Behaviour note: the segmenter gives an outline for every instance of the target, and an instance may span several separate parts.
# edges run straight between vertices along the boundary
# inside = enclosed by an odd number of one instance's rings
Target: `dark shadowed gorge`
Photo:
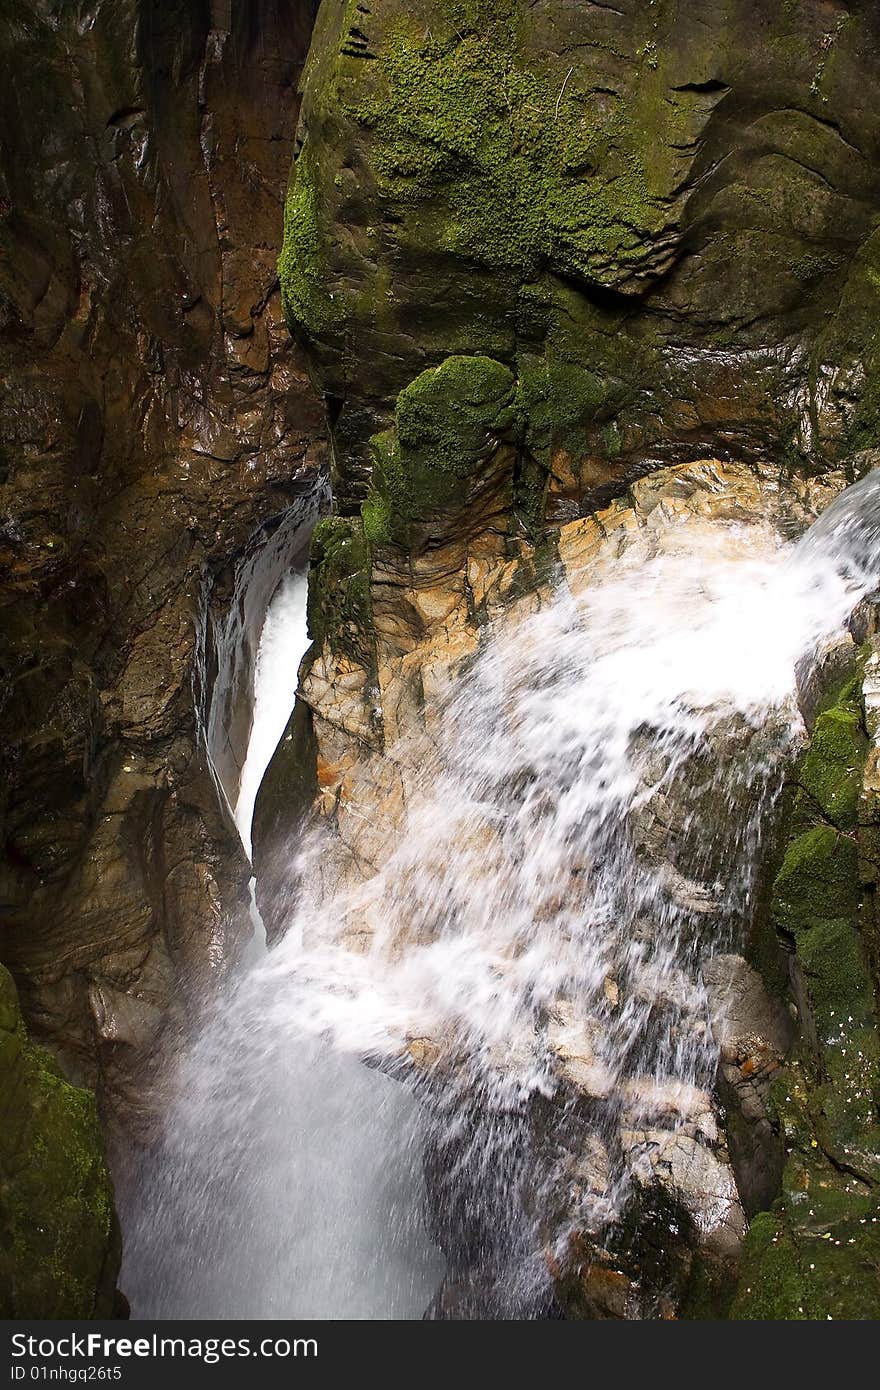
[[[880,941],[876,916],[880,815],[880,11],[871,0],[320,0],[0,0],[0,477],[2,837],[0,868],[0,1312],[9,1317],[126,1316],[193,1317],[874,1319],[880,1315]]]
[[[7,72],[2,94],[2,468],[4,849],[1,954],[16,979],[31,1035],[56,1053],[71,1080],[96,1089],[106,1122],[140,1138],[152,1128],[151,1075],[162,1041],[227,968],[250,929],[246,909],[248,868],[208,768],[200,728],[217,655],[210,644],[214,609],[234,601],[237,557],[259,532],[269,535],[319,478],[323,456],[323,417],[282,319],[276,275],[284,189],[297,117],[297,86],[312,24],[309,6],[279,4],[49,3],[3,4],[0,21]],[[39,1307],[58,1316],[68,1305],[58,1289]],[[241,708],[234,746],[246,743],[247,709]],[[23,1161],[11,1135],[10,1175]]]

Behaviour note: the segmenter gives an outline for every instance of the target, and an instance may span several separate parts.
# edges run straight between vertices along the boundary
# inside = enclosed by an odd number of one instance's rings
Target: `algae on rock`
[[[463,511],[470,488],[501,440],[512,432],[516,420],[514,377],[507,367],[489,358],[456,356],[425,372],[408,384],[397,397],[394,427],[373,438],[374,464],[371,487],[362,509],[366,536],[374,543],[392,541],[408,548],[412,525],[424,524],[431,514],[454,506]]]
[[[754,1319],[878,1318],[880,1309],[880,1149],[880,1046],[874,982],[866,942],[866,890],[876,876],[877,866],[865,860],[865,849],[876,836],[880,806],[866,789],[873,752],[866,728],[858,678],[850,680],[818,717],[800,771],[783,859],[773,889],[772,918],[792,953],[790,969],[800,1025],[800,1041],[789,1064],[773,1078],[771,1104],[784,1141],[786,1155],[779,1198],[772,1209],[754,1216],[747,1236],[732,1317]]]
[[[47,1052],[27,1040],[11,975],[0,965],[0,1269],[0,1313],[7,1318],[84,1318],[113,1316],[121,1243],[94,1096],[69,1084]]]
[[[880,204],[875,52],[880,48],[880,11],[862,5],[830,27],[821,6],[785,5],[770,15],[762,0],[705,0],[699,26],[684,1],[625,7],[527,4],[522,0],[461,0],[439,7],[430,0],[389,0],[368,10],[353,0],[323,0],[304,79],[302,112],[280,271],[289,322],[306,346],[314,375],[331,406],[339,508],[353,512],[367,495],[379,437],[389,428],[399,392],[426,369],[459,354],[489,357],[509,367],[520,381],[526,445],[553,474],[551,517],[564,521],[603,502],[648,468],[710,456],[784,458],[814,471],[876,441],[876,220]],[[388,518],[376,504],[369,524],[381,536]]]

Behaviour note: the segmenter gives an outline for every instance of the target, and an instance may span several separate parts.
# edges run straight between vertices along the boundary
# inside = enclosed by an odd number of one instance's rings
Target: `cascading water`
[[[249,856],[252,852],[251,836],[254,807],[262,778],[286,726],[292,708],[292,677],[308,645],[306,614],[307,590],[307,570],[295,570],[282,580],[267,610],[258,648],[254,678],[254,712],[251,736],[241,773],[235,811],[235,820],[243,845]]]
[[[179,1104],[133,1262],[148,1265],[153,1314],[163,1315],[418,1317],[438,1283],[439,1265],[420,1226],[420,1172],[426,1173],[433,1233],[448,1254],[447,1286],[465,1291],[445,1307],[457,1316],[542,1316],[553,1306],[547,1264],[576,1229],[601,1239],[651,1173],[650,1149],[681,1133],[706,1160],[703,1200],[692,1216],[703,1238],[721,1242],[742,1223],[736,1192],[712,1146],[717,1130],[710,1094],[718,1057],[703,977],[707,959],[744,936],[774,801],[799,738],[798,675],[842,630],[856,603],[875,587],[880,557],[880,477],[873,475],[845,493],[798,546],[786,545],[769,526],[705,521],[659,543],[645,532],[582,590],[559,584],[551,602],[514,628],[499,627],[441,715],[438,737],[391,751],[409,772],[404,830],[377,873],[322,897],[314,887],[325,841],[314,831],[299,854],[301,898],[285,938],[241,980],[182,1067]],[[359,1062],[363,1057],[410,1080],[409,1091]]]
[[[411,1151],[417,1140],[417,1113],[411,1097],[399,1084],[313,1038],[292,1047],[283,1035],[271,1036],[262,1029],[260,1001],[235,990],[181,1062],[176,1078],[178,1099],[169,1116],[164,1146],[156,1162],[140,1174],[140,1208],[126,1233],[124,1277],[134,1316],[271,1318],[340,1316],[355,1317],[406,1316],[420,1311],[439,1277],[437,1257],[424,1236]],[[306,625],[307,573],[300,568],[282,580],[267,610],[255,663],[253,724],[233,814],[244,846],[250,855],[253,812],[259,785],[291,713],[298,663],[308,644]],[[253,971],[265,955],[265,936],[250,881],[255,940],[246,962]],[[334,1237],[328,1240],[328,1212],[333,1214]]]

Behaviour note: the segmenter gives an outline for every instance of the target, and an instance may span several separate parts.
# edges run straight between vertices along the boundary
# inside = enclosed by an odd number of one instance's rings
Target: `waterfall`
[[[254,710],[252,730],[241,775],[235,810],[235,823],[249,858],[252,852],[251,830],[254,808],[261,781],[290,716],[298,664],[308,645],[306,625],[307,569],[300,569],[283,578],[267,610],[258,648],[254,677]]]
[[[286,936],[242,977],[181,1068],[180,1092],[160,1172],[146,1199],[149,1241],[129,1259],[150,1266],[138,1312],[169,1316],[415,1317],[429,1304],[442,1268],[423,1222],[423,1192],[429,1193],[430,1235],[444,1246],[453,1316],[542,1316],[553,1308],[549,1268],[576,1230],[601,1239],[650,1175],[650,1152],[681,1136],[706,1166],[704,1202],[692,1215],[702,1237],[723,1249],[743,1221],[735,1189],[719,1156],[712,1090],[718,1056],[705,980],[707,960],[743,942],[774,804],[803,732],[797,685],[804,668],[840,636],[856,604],[875,587],[880,543],[880,485],[876,473],[847,492],[798,545],[785,542],[769,525],[704,521],[662,541],[646,529],[603,572],[556,586],[551,600],[525,620],[497,625],[427,736],[389,751],[408,776],[403,830],[373,875],[340,879],[331,892],[316,867],[331,851],[317,829],[297,851],[302,890]],[[287,640],[281,612],[302,599],[291,589],[267,622],[257,688]],[[249,757],[242,791],[259,785]]]
[[[178,1068],[174,1103],[159,1156],[142,1174],[139,1209],[126,1233],[124,1276],[134,1316],[166,1318],[418,1317],[439,1276],[440,1261],[424,1234],[419,1195],[419,1117],[411,1096],[397,1083],[315,1039],[288,1040],[263,1029],[260,1003],[247,988],[265,954],[265,938],[250,881],[256,945],[247,958],[252,974],[220,1006]],[[308,644],[306,625],[307,571],[300,567],[282,579],[268,607],[255,661],[252,728],[235,807],[235,823],[249,855],[254,805],[262,778],[292,710],[298,664]]]

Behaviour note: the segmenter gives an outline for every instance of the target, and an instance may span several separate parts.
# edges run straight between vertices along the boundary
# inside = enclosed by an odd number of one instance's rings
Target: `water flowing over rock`
[[[34,1316],[119,1316],[117,1230],[95,1113],[111,1141],[126,1231],[125,1279],[137,1315],[560,1318],[878,1316],[878,952],[880,440],[880,6],[856,0],[571,3],[527,0],[24,0],[0,7],[0,470],[2,837],[0,899],[4,1056],[13,1123],[0,1151],[0,1307]]]
[[[805,734],[798,703],[798,667],[836,640],[869,582],[860,564],[840,570],[834,556],[809,551],[810,564],[773,528],[774,517],[810,516],[835,490],[798,485],[781,500],[753,470],[707,462],[660,473],[633,488],[632,502],[562,529],[559,566],[482,627],[463,609],[458,626],[473,635],[464,659],[446,604],[421,628],[412,663],[393,657],[383,679],[383,636],[357,628],[358,605],[342,637],[328,629],[302,666],[301,698],[309,703],[317,768],[316,818],[298,858],[299,898],[275,947],[243,982],[205,1046],[250,1059],[243,1072],[253,1075],[266,1053],[292,1056],[326,1037],[338,1053],[368,1060],[417,1091],[431,1230],[446,1255],[447,1274],[430,1316],[535,1316],[557,1307],[631,1317],[682,1308],[698,1267],[730,1280],[750,1214],[770,1193],[776,1158],[765,1082],[778,1071],[788,1046],[787,1021],[746,959],[778,793]],[[229,1096],[200,1068],[199,1116],[179,1119],[189,1173]],[[389,733],[384,728],[385,692],[419,675],[425,660],[445,697],[413,703],[403,733],[394,698]],[[731,1150],[715,1084],[719,1064],[736,1097],[744,1135]],[[669,1246],[663,1270],[651,1270],[645,1241],[652,1230]],[[349,679],[356,658],[373,672],[373,684]],[[328,543],[321,535],[313,583],[320,583]],[[195,1180],[182,1199],[204,1201],[205,1181]],[[345,734],[349,750],[343,767],[329,760]]]

